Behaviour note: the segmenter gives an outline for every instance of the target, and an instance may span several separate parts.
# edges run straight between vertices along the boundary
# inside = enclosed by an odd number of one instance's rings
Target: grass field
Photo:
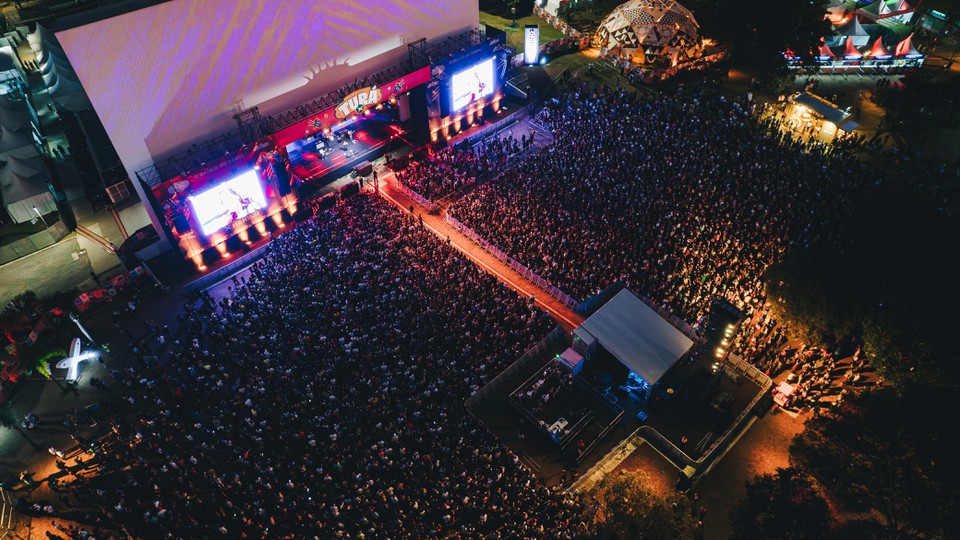
[[[520,53],[523,49],[523,31],[526,24],[538,24],[540,28],[540,44],[545,43],[566,37],[561,32],[534,15],[518,18],[516,22],[516,26],[511,26],[511,19],[501,17],[480,11],[480,25],[487,24],[495,28],[504,30],[507,36],[507,45]]]

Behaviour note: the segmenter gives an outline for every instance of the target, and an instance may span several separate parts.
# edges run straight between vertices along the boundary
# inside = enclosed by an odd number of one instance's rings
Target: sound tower
[[[288,195],[291,190],[291,177],[287,169],[285,160],[278,158],[270,164],[277,183],[279,196],[282,197]]]

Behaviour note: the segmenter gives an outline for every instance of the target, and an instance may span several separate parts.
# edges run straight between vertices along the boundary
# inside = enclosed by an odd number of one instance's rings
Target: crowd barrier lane
[[[527,281],[535,285],[567,308],[573,309],[578,303],[571,297],[499,249],[491,244],[472,229],[463,224],[449,213],[445,213],[444,218],[446,222],[473,241],[483,249],[516,272]]]
[[[557,326],[546,336],[530,348],[517,360],[483,387],[479,389],[466,400],[465,404],[471,413],[478,402],[499,389],[516,373],[527,366],[535,360],[541,360],[544,353],[565,338],[566,335],[561,326]]]

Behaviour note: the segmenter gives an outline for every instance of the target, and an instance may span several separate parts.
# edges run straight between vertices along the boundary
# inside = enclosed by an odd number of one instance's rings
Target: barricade
[[[575,310],[578,304],[573,298],[558,289],[514,259],[491,244],[484,238],[452,216],[448,212],[444,216],[445,221],[484,250],[512,269],[524,278],[546,292],[553,298],[571,310]]]
[[[502,387],[506,381],[535,361],[542,361],[544,353],[555,346],[567,337],[561,326],[557,326],[544,338],[528,350],[517,360],[483,387],[479,389],[466,400],[465,404],[468,410],[472,412],[477,403]]]

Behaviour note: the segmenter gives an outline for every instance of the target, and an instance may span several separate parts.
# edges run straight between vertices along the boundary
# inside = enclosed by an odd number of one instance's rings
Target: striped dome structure
[[[698,58],[702,53],[702,45],[699,33],[699,26],[691,12],[680,4],[672,0],[631,0],[616,7],[599,26],[597,34],[599,45],[613,51],[636,64],[645,65],[673,65]]]

